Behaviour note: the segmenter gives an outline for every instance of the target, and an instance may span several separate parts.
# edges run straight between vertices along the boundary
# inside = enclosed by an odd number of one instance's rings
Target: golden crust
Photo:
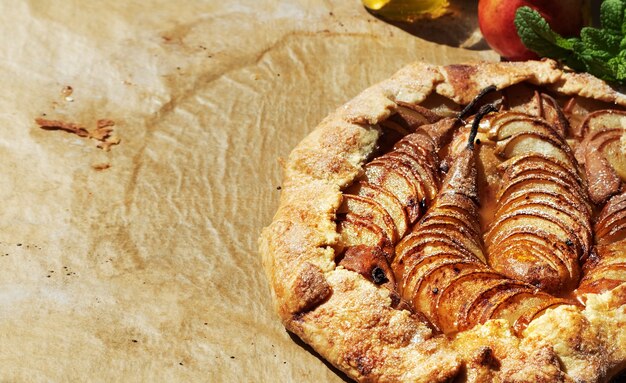
[[[283,189],[279,208],[270,226],[264,229],[259,242],[260,250],[279,314],[285,326],[309,344],[326,359],[353,378],[360,381],[401,382],[444,382],[454,378],[474,382],[588,382],[603,381],[623,367],[626,355],[626,285],[601,295],[586,295],[587,305],[584,311],[575,306],[559,306],[534,320],[519,338],[504,321],[491,321],[449,339],[439,335],[435,337],[427,325],[405,311],[392,309],[388,291],[373,284],[358,274],[336,266],[334,259],[338,236],[334,219],[341,202],[341,193],[362,171],[362,166],[375,149],[379,131],[373,126],[394,112],[398,102],[420,103],[434,92],[465,105],[484,87],[495,83],[499,90],[521,82],[529,82],[568,95],[577,95],[626,106],[626,97],[594,77],[565,72],[552,60],[523,63],[486,63],[441,67],[418,63],[406,67],[387,80],[368,89],[329,116],[293,150],[285,164]]]

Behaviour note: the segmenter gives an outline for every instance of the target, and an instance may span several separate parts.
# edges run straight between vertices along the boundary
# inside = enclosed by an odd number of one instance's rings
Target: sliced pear
[[[536,120],[528,114],[524,113],[520,111],[507,111],[498,114],[491,118],[490,121],[489,137],[497,137],[497,132],[498,126],[503,125],[507,122],[511,120],[522,119],[529,119]]]
[[[574,236],[581,247],[583,254],[590,250],[592,237],[591,230],[591,225],[588,219],[580,218],[575,211],[554,203],[545,199],[540,200],[522,199],[507,206],[503,205],[501,210],[498,211],[497,215],[502,215],[522,211],[526,213],[537,212],[547,219],[553,222],[559,223],[561,227],[570,229],[570,233]]]
[[[412,256],[429,256],[433,253],[439,253],[444,252],[454,254],[458,254],[467,259],[476,259],[476,256],[468,249],[464,247],[464,243],[455,238],[450,238],[449,233],[440,231],[436,232],[432,231],[427,234],[421,232],[417,235],[407,237],[396,246],[396,260],[399,262],[406,262],[405,259]]]
[[[558,292],[566,286],[572,284],[569,278],[569,272],[567,268],[562,266],[559,259],[552,258],[542,251],[546,250],[529,241],[518,240],[514,241],[507,241],[500,245],[489,249],[491,254],[497,254],[497,256],[490,257],[490,266],[496,270],[509,277],[516,279],[520,279],[547,292]]]
[[[436,196],[439,188],[438,181],[435,177],[436,177],[428,168],[422,164],[418,157],[402,151],[398,150],[387,154],[390,157],[402,162],[408,166],[418,180],[424,191],[423,199],[424,197],[427,203],[433,200]]]
[[[586,197],[584,193],[580,188],[572,186],[561,179],[545,172],[537,171],[529,171],[518,176],[508,182],[504,183],[498,192],[497,197],[498,201],[505,199],[512,198],[511,194],[523,193],[528,192],[535,191],[539,192],[543,190],[553,193],[561,194],[573,203],[582,203],[586,208],[588,214],[591,214],[591,208],[586,202]]]
[[[547,121],[550,125],[555,127],[558,132],[560,136],[564,136],[570,131],[569,123],[562,109],[556,100],[550,96],[542,93],[541,96],[542,112],[541,117]]]
[[[582,129],[585,134],[590,133],[607,128],[626,128],[626,112],[615,110],[600,110],[588,114],[583,124],[583,128]]]
[[[582,253],[584,249],[579,241],[572,228],[563,223],[563,221],[555,218],[539,209],[528,207],[501,216],[493,223],[491,229],[485,234],[485,243],[498,243],[505,240],[510,234],[511,230],[515,230],[518,227],[524,227],[529,233],[540,231],[552,233],[563,242],[575,247],[578,252]]]
[[[556,193],[563,196],[563,200],[568,200],[571,205],[575,206],[575,210],[580,210],[582,214],[589,216],[591,207],[588,203],[586,196],[586,191],[577,184],[569,184],[562,178],[541,170],[533,169],[527,169],[516,175],[513,179],[505,179],[505,186],[502,191],[504,192],[508,189],[511,191],[540,191],[536,186],[544,181],[552,183],[554,187],[546,189],[551,193]],[[532,182],[523,185],[523,180],[532,180]],[[502,197],[499,202],[503,200]]]
[[[390,215],[396,228],[398,238],[402,238],[407,232],[409,225],[407,214],[403,206],[397,198],[389,191],[378,186],[364,182],[360,182],[359,188],[357,192],[359,196],[368,197],[378,202]]]
[[[548,305],[552,305],[559,301],[555,298],[545,293],[525,291],[512,296],[500,303],[496,309],[491,313],[490,318],[493,319],[503,319],[508,321],[517,331],[521,331],[520,322],[518,325],[518,320],[523,317],[533,316]]]
[[[503,172],[503,177],[513,178],[522,172],[529,169],[543,170],[548,173],[554,174],[566,179],[569,183],[578,185],[583,189],[585,184],[581,176],[577,171],[577,167],[567,163],[559,161],[557,158],[546,156],[540,153],[532,153],[525,155],[512,158],[499,165],[499,170]]]
[[[589,114],[583,124],[583,131],[588,132],[583,143],[583,147],[588,145],[595,146],[605,157],[620,177],[626,181],[626,159],[624,158],[621,140],[622,135],[626,132],[626,112],[614,110],[601,110]]]
[[[569,246],[554,234],[542,230],[534,229],[530,230],[526,227],[522,226],[513,226],[506,232],[506,238],[515,241],[519,238],[523,238],[528,243],[531,241],[539,247],[546,249],[546,251],[543,255],[550,258],[550,262],[553,264],[560,274],[568,276],[571,283],[577,282],[580,277],[581,272],[576,250],[573,246]],[[487,242],[488,247],[493,254],[497,254],[497,248],[503,241],[494,243]],[[568,270],[566,275],[561,271],[563,266]],[[563,281],[564,286],[569,286],[569,282]]]
[[[433,214],[429,214],[429,220],[422,223],[424,225],[444,223],[451,225],[460,232],[475,238],[481,238],[480,228],[473,222],[468,222],[466,216],[459,214],[455,209],[440,209],[436,212],[433,212]]]
[[[617,241],[621,235],[623,235],[626,230],[626,209],[615,212],[598,221],[596,225],[596,233],[595,233],[599,243],[603,244]]]
[[[343,202],[338,211],[338,213],[350,213],[358,216],[363,219],[369,219],[376,225],[383,229],[391,242],[393,243],[397,242],[398,234],[392,218],[382,205],[373,199],[372,198],[348,194],[343,194]]]
[[[511,158],[524,155],[538,153],[557,158],[559,160],[566,163],[574,163],[574,159],[573,154],[566,143],[551,136],[534,132],[523,132],[514,135],[507,139],[502,141],[497,142],[495,154],[504,158]]]
[[[588,146],[585,152],[585,169],[588,182],[588,191],[591,201],[596,204],[603,204],[606,200],[620,191],[622,181],[611,165],[603,155],[593,146]]]
[[[421,232],[425,235],[433,234],[434,235],[442,235],[446,236],[455,242],[460,244],[471,253],[474,258],[482,262],[484,259],[484,255],[482,251],[482,245],[479,236],[473,235],[468,232],[461,230],[463,228],[457,226],[452,223],[446,222],[429,221],[423,223],[421,227],[422,231]]]
[[[431,271],[446,264],[450,264],[460,262],[466,262],[457,254],[443,253],[439,253],[427,257],[423,257],[415,262],[406,262],[403,269],[398,269],[397,265],[392,265],[392,269],[401,271],[400,273],[396,273],[396,278],[404,281],[399,286],[400,290],[403,294],[406,293],[405,299],[410,301],[411,296],[420,280]]]
[[[438,297],[439,293],[444,291],[454,280],[465,275],[486,272],[486,268],[476,263],[467,261],[460,261],[453,264],[446,264],[432,270],[427,274],[422,277],[416,285],[412,299],[414,309],[423,313],[433,324],[437,325],[436,311],[438,303]]]
[[[581,286],[585,283],[596,281],[601,279],[614,280],[618,280],[626,282],[626,262],[619,262],[607,264],[594,268],[592,273],[587,274],[581,281]]]
[[[433,171],[437,171],[438,167],[437,146],[433,140],[426,132],[420,129],[418,131],[405,137],[397,142],[394,146],[394,150],[403,150],[410,153],[420,154],[426,159],[426,163],[430,165]]]
[[[383,229],[373,223],[371,220],[351,214],[347,214],[343,220],[339,221],[338,226],[341,242],[344,247],[348,247],[362,245],[374,247],[383,247],[386,241],[388,240]]]
[[[393,152],[396,153],[409,156],[412,160],[417,162],[425,173],[425,179],[431,179],[437,189],[439,187],[440,181],[438,163],[438,159],[434,154],[426,155],[419,151],[416,151],[408,147],[408,145],[398,147]]]
[[[421,106],[402,102],[399,102],[396,112],[391,118],[405,126],[409,127],[413,130],[418,127],[427,124],[435,123],[437,121],[441,119],[441,117],[428,109]]]
[[[579,201],[573,201],[558,194],[550,192],[538,191],[533,190],[526,193],[510,194],[508,198],[501,200],[500,206],[496,213],[499,214],[513,210],[522,207],[527,204],[534,203],[544,204],[561,212],[570,216],[578,222],[584,232],[585,236],[590,238],[591,234],[591,229],[590,218],[583,204],[577,203]]]
[[[449,333],[459,331],[462,326],[467,320],[469,310],[473,302],[485,291],[502,283],[504,279],[501,275],[489,271],[485,272],[476,272],[458,277],[454,280],[438,294],[435,324],[445,333]]]
[[[392,193],[400,202],[404,207],[408,217],[410,224],[414,223],[421,215],[419,193],[417,187],[409,176],[403,171],[394,167],[389,162],[376,160],[369,163],[365,166],[365,172],[366,182],[380,187]]]
[[[489,132],[489,139],[496,141],[503,141],[520,134],[531,133],[540,134],[549,137],[561,137],[557,129],[543,120],[527,116],[518,116],[514,117],[510,116],[509,118],[503,119],[492,125],[492,128]]]
[[[594,141],[597,146],[598,150],[605,156],[607,160],[622,180],[626,180],[626,159],[624,153],[622,142],[622,138],[626,131],[623,129],[620,135],[615,134],[610,137],[605,137],[605,141],[598,143]]]
[[[546,299],[542,302],[538,304],[534,307],[529,309],[520,316],[515,323],[514,328],[519,334],[527,327],[529,323],[543,314],[548,309],[553,308],[560,305],[572,305],[575,303],[569,300],[561,298],[551,297],[551,299]]]
[[[484,323],[489,320],[493,311],[503,302],[512,296],[524,291],[529,292],[535,289],[522,282],[508,279],[503,279],[500,283],[485,290],[481,294],[476,297],[468,309],[468,313],[465,320],[461,325],[460,329],[465,330],[471,328],[476,325]]]

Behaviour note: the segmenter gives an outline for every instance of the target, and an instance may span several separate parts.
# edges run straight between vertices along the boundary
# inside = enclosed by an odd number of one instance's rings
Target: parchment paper
[[[82,381],[337,382],[343,378],[286,333],[275,314],[256,244],[261,228],[270,223],[278,202],[281,173],[278,159],[285,156],[325,115],[369,85],[387,77],[408,62],[419,60],[438,63],[497,58],[493,53],[464,51],[428,43],[371,17],[356,0],[240,1],[40,1],[2,1],[0,12],[0,201],[0,381]],[[112,136],[122,140],[108,151],[96,147],[103,142],[60,130],[41,130],[35,118],[72,123],[94,133],[99,119],[114,121]]]

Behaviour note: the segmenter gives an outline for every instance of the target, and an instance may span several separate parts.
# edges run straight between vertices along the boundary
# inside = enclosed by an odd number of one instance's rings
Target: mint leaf
[[[577,70],[581,70],[585,68],[583,64],[578,60],[573,51],[575,43],[579,41],[578,39],[565,39],[557,33],[552,30],[546,20],[542,17],[540,13],[526,6],[517,9],[514,21],[518,34],[521,40],[526,47],[541,56],[548,57],[563,61],[571,67]]]
[[[602,28],[605,30],[611,31],[615,33],[622,33],[623,24],[624,10],[626,6],[626,2],[622,0],[606,0],[601,4],[600,13],[600,19]]]
[[[585,45],[582,41],[575,45],[575,54],[578,60],[583,63],[586,71],[593,74],[597,77],[609,81],[616,81],[615,68],[608,61],[615,56],[600,50],[594,50]]]
[[[604,52],[608,56],[607,59],[616,55],[619,54],[620,50],[621,36],[615,33],[604,30],[588,27],[586,27],[581,30],[581,39],[587,49]]]
[[[605,0],[601,6],[601,29],[588,27],[581,29],[580,38],[564,38],[554,31],[540,13],[529,7],[521,7],[517,10],[514,22],[521,40],[527,48],[544,57],[549,57],[560,61],[575,70],[584,70],[606,81],[626,83],[626,0]]]
[[[621,82],[623,83],[626,79],[626,51],[622,51],[619,55],[609,60],[608,64],[611,68],[613,73],[614,79],[613,81]]]
[[[568,41],[552,30],[546,20],[536,11],[529,7],[525,6],[519,8],[516,12],[514,22],[519,36],[525,46],[542,56],[559,57],[567,56],[572,49],[572,45]]]

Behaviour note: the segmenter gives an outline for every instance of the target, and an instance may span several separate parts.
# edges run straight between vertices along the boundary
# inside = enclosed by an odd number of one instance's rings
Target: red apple
[[[563,36],[569,37],[578,35],[583,25],[584,15],[583,0],[480,0],[478,6],[478,14],[480,29],[485,39],[492,49],[508,60],[519,61],[537,58],[536,54],[525,47],[518,36],[514,23],[515,14],[518,7],[528,6],[538,11],[555,31]]]

